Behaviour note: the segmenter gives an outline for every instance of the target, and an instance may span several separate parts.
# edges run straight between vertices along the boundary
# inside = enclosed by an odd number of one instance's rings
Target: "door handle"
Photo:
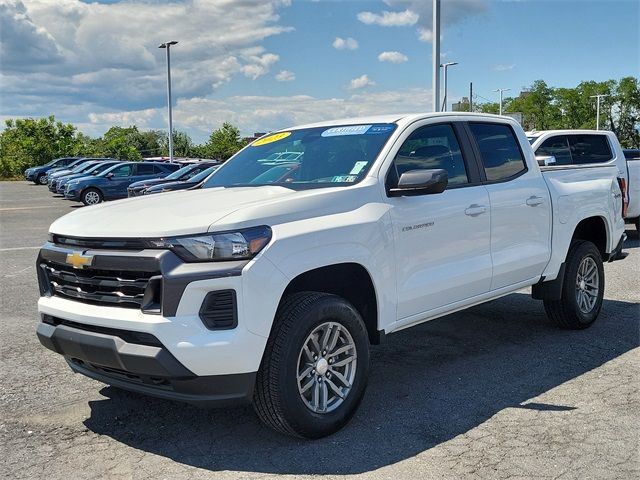
[[[544,201],[545,200],[541,197],[537,196],[530,196],[526,201],[526,205],[534,207],[539,205],[543,203]]]
[[[470,216],[477,216],[486,212],[486,206],[483,205],[473,204],[466,208],[465,211],[465,215]]]

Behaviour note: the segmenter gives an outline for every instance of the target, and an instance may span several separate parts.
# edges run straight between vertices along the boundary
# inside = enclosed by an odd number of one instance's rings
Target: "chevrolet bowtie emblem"
[[[66,263],[71,265],[77,269],[82,269],[83,267],[91,265],[93,258],[93,256],[88,255],[84,255],[80,252],[74,252],[66,255]]]

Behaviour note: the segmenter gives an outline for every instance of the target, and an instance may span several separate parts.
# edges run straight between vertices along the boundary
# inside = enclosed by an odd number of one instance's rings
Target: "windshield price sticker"
[[[322,132],[321,136],[324,137],[342,136],[351,135],[360,135],[366,133],[373,125],[356,125],[352,126],[334,127]]]
[[[382,134],[391,132],[395,127],[395,125],[374,125],[365,133],[370,134]]]
[[[291,132],[281,132],[259,139],[250,145],[254,147],[263,145],[275,142],[283,139],[291,135]]]

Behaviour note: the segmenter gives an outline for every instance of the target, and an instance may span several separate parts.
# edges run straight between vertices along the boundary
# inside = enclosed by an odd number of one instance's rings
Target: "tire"
[[[640,217],[637,217],[634,222],[636,229],[636,233],[640,238]]]
[[[94,205],[100,203],[105,199],[101,191],[95,188],[88,188],[82,192],[81,196],[81,200],[84,205]]]
[[[45,173],[40,173],[36,178],[34,183],[38,184],[39,185],[46,185],[47,183],[47,177]]]
[[[593,243],[586,241],[574,241],[570,247],[565,264],[565,270],[561,300],[544,300],[544,306],[547,316],[557,325],[562,328],[579,330],[587,328],[592,325],[597,318],[602,306],[605,284],[604,268],[600,252]]]
[[[348,302],[339,296],[314,292],[302,292],[287,296],[280,304],[258,373],[253,401],[254,409],[259,417],[266,425],[283,434],[305,438],[320,438],[336,432],[348,423],[362,400],[366,386],[369,364],[369,344],[367,331],[359,312]],[[312,346],[305,352],[304,345],[327,345],[325,354],[314,360],[313,355],[317,349]],[[350,380],[351,388],[346,387]]]

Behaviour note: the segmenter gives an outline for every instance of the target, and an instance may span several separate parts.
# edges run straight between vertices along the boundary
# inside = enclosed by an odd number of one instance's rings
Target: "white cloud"
[[[278,96],[234,96],[226,98],[204,98],[178,99],[173,110],[174,125],[187,130],[195,142],[204,142],[214,128],[218,128],[224,121],[228,121],[240,127],[243,135],[261,131],[270,131],[296,125],[340,118],[382,114],[409,113],[418,111],[427,112],[431,111],[432,94],[430,89],[413,88],[403,90],[361,93],[356,91],[344,98],[319,98],[308,95]],[[107,111],[95,112],[88,110],[86,105],[74,105],[61,110],[65,115],[80,114],[91,120],[86,123],[76,123],[80,130],[89,135],[99,135],[113,125],[127,126],[135,124],[142,129],[166,129],[166,106],[153,109],[111,112]]]
[[[290,0],[253,0],[212,2],[208,0],[170,1],[159,6],[157,1],[125,1],[107,4],[83,2],[79,0],[0,0],[0,28],[2,35],[0,54],[2,90],[0,96],[4,115],[28,115],[34,105],[39,106],[41,113],[58,113],[70,104],[89,106],[93,112],[143,109],[165,103],[165,51],[157,48],[159,43],[174,39],[180,42],[171,50],[173,90],[175,98],[206,96],[239,75],[255,79],[267,74],[279,58],[277,54],[266,51],[262,44],[266,38],[293,30],[280,24],[279,9],[290,4]]]
[[[279,73],[275,75],[275,79],[280,82],[286,82],[295,80],[295,74],[292,72],[287,70],[283,70],[279,72]]]
[[[240,68],[244,75],[255,80],[259,77],[269,72],[270,67],[279,60],[279,56],[271,53],[267,53],[261,56],[253,55],[247,58],[250,62],[252,62]]]
[[[495,65],[493,69],[496,71],[506,71],[511,70],[515,68],[516,64],[515,63],[513,64],[501,64]]]
[[[394,51],[386,51],[382,52],[378,55],[378,59],[380,62],[401,63],[408,61],[408,57],[400,52]]]
[[[420,27],[417,30],[419,40],[425,42],[431,42],[433,37],[433,33],[432,30],[426,28]]]
[[[359,45],[357,41],[350,37],[344,39],[340,37],[336,37],[332,45],[334,49],[341,50],[354,50],[358,49]]]
[[[372,25],[374,24],[386,27],[397,26],[408,26],[415,25],[419,18],[418,14],[411,10],[408,9],[400,12],[383,11],[382,14],[378,14],[368,11],[364,11],[357,14],[358,21],[368,25]]]
[[[367,74],[364,74],[359,77],[352,79],[349,84],[348,88],[352,90],[359,89],[369,86],[375,85],[375,82],[369,79]]]

